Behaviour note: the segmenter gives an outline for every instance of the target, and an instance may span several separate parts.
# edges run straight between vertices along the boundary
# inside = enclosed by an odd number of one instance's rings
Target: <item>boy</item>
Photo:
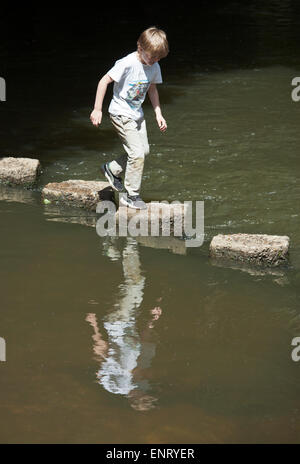
[[[120,138],[126,153],[117,159],[101,166],[104,175],[115,190],[121,192],[125,189],[128,194],[121,198],[120,202],[129,207],[137,209],[146,209],[147,207],[139,195],[140,190],[145,157],[149,152],[147,133],[142,107],[147,91],[155,113],[157,122],[160,130],[164,132],[167,128],[166,122],[162,115],[156,84],[162,83],[161,71],[158,61],[169,53],[168,42],[165,32],[155,27],[150,27],[141,34],[137,42],[137,51],[129,54],[116,62],[114,66],[103,76],[98,85],[94,109],[89,117],[95,126],[102,123],[102,103],[109,83],[114,82],[113,97],[109,107],[110,119]],[[125,169],[124,188],[120,175]]]

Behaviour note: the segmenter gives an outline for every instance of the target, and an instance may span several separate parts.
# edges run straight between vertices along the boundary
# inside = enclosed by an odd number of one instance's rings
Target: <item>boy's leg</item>
[[[138,122],[138,130],[144,149],[144,153],[146,157],[149,154],[150,150],[147,133],[146,122],[144,118]]]
[[[117,159],[112,161],[108,163],[109,167],[109,168],[113,174],[113,175],[118,176],[120,175],[123,170],[124,172],[126,168],[127,158],[127,154],[122,154],[122,155],[117,158]],[[125,136],[125,132],[124,130],[122,121],[121,116],[114,116],[110,115],[110,118],[113,125],[118,134],[122,141],[123,143],[123,137]]]
[[[147,136],[146,124],[144,118],[138,121],[122,116],[111,116],[111,120],[121,139],[127,155],[123,155],[116,160],[109,163],[109,167],[114,175],[119,175],[126,167],[124,183],[125,188],[130,196],[139,195],[144,164],[144,155],[149,153],[149,146]]]

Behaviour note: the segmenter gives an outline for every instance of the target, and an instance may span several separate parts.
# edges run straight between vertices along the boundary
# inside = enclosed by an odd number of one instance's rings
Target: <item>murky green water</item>
[[[160,93],[168,128],[167,134],[159,134],[150,105],[145,106],[151,150],[145,166],[142,192],[144,200],[205,200],[205,241],[202,247],[188,249],[186,253],[172,243],[137,241],[133,238],[101,239],[93,228],[85,225],[88,213],[43,205],[39,197],[43,184],[70,179],[103,180],[98,166],[120,152],[119,143],[107,116],[98,130],[88,121],[98,79],[120,53],[116,40],[103,50],[100,43],[89,48],[92,34],[82,38],[79,49],[66,39],[64,53],[58,52],[62,27],[50,47],[46,29],[37,25],[37,44],[20,58],[13,45],[6,62],[11,85],[6,103],[1,103],[1,148],[3,155],[39,157],[44,170],[34,191],[0,187],[0,275],[1,295],[0,336],[6,338],[7,360],[0,363],[1,443],[258,443],[299,442],[300,364],[291,360],[291,339],[300,335],[299,291],[300,280],[299,145],[299,104],[291,100],[291,80],[300,73],[297,45],[299,12],[294,3],[269,1],[238,9],[236,4],[205,10],[201,28],[186,34],[195,21],[190,15],[180,30],[170,21],[170,39],[177,47],[161,65],[165,81]],[[290,267],[268,273],[217,265],[208,259],[209,240],[216,234],[240,232],[287,235],[291,238]],[[131,50],[132,36],[127,32],[122,43],[125,53]],[[119,20],[120,35],[132,23]],[[24,72],[22,82],[18,80],[19,69]]]

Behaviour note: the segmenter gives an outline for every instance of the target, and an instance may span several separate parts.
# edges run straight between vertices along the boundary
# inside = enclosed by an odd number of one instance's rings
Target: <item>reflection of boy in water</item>
[[[124,283],[120,285],[121,295],[119,302],[115,304],[116,309],[105,317],[104,326],[108,335],[108,342],[104,341],[99,331],[95,314],[89,313],[85,319],[91,324],[95,331],[93,336],[94,344],[94,352],[97,356],[97,360],[102,362],[97,375],[100,384],[108,391],[112,393],[126,395],[130,400],[133,408],[141,410],[150,409],[156,399],[144,393],[150,389],[148,382],[141,374],[141,370],[150,367],[152,359],[155,354],[155,344],[149,340],[155,321],[161,316],[161,308],[157,306],[151,310],[151,318],[146,329],[140,338],[136,328],[136,313],[142,302],[145,279],[141,273],[137,242],[132,238],[127,238],[127,243],[122,254],[122,260],[124,276]],[[112,242],[106,250],[106,255],[116,261],[121,255]]]
[[[99,382],[108,391],[115,394],[122,394],[128,397],[133,408],[139,410],[147,410],[153,408],[157,399],[150,395],[145,393],[150,387],[148,381],[143,378],[142,372],[151,366],[151,361],[155,354],[155,344],[149,340],[155,322],[160,316],[162,312],[161,308],[158,306],[149,311],[152,316],[143,332],[141,342],[134,346],[125,342],[125,330],[122,335],[117,328],[118,335],[114,334],[111,326],[108,327],[109,342],[105,341],[102,337],[98,327],[96,316],[94,313],[89,313],[86,317],[86,321],[89,322],[94,329],[94,333],[92,337],[94,342],[93,349],[96,359],[102,363],[97,375]]]

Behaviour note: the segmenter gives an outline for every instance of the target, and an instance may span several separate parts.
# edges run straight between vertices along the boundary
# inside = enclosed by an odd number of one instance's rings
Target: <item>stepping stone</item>
[[[224,235],[220,234],[212,238],[210,245],[210,255],[212,258],[234,260],[238,262],[245,262],[250,264],[254,264],[270,266],[276,266],[287,263],[288,259],[289,240],[290,240],[288,236],[282,236],[258,234],[240,234]]]
[[[99,201],[104,200],[109,200],[113,201],[114,193],[108,182],[96,181],[72,180],[68,180],[60,183],[49,183],[42,189],[42,198],[48,200],[63,203],[70,206],[85,208],[86,210],[96,211],[96,206]]]
[[[11,184],[27,186],[32,186],[36,181],[39,174],[41,170],[41,166],[39,160],[35,159],[28,158],[4,157],[0,159],[0,182],[7,184]]]
[[[130,224],[131,219],[138,215],[141,220],[141,222],[147,225],[149,236],[155,236],[151,232],[151,221],[157,222],[160,231],[156,234],[161,236],[163,232],[168,236],[169,226],[170,224],[170,231],[172,234],[177,223],[179,228],[181,226],[181,236],[183,236],[184,222],[184,216],[187,210],[187,204],[171,204],[159,202],[146,203],[148,209],[138,210],[124,206],[119,206],[119,207],[116,213],[116,221],[120,226],[120,223],[125,224]]]

